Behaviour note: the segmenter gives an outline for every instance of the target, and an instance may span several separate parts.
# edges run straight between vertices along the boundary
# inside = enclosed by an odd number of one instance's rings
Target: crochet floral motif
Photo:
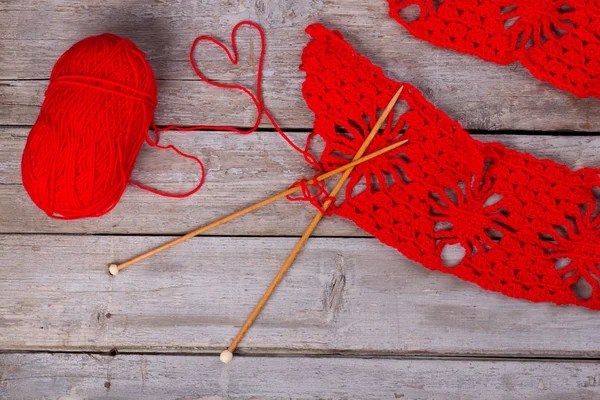
[[[425,100],[421,93],[410,84],[393,81],[367,59],[355,52],[339,33],[330,31],[319,25],[310,25],[306,31],[314,38],[303,51],[301,70],[307,74],[302,93],[315,118],[313,135],[321,137],[326,144],[320,160],[326,171],[344,165],[354,155],[382,110],[400,86],[405,86],[400,99],[406,112],[392,112],[384,128],[369,147],[369,153],[401,139],[407,139],[408,143],[390,154],[355,167],[347,186],[344,200],[334,208],[334,213],[351,220],[381,241],[428,268],[451,274],[489,290],[533,301],[580,305],[600,310],[600,218],[595,193],[600,186],[597,170],[589,168],[575,171],[549,160],[542,160],[509,149],[498,143],[482,143],[471,138],[461,126]],[[462,247],[464,255],[451,263],[445,255],[447,246]]]
[[[518,60],[537,78],[551,83],[560,89],[567,90],[580,97],[594,96],[600,98],[600,3],[596,0],[389,0],[390,16],[399,22],[413,35],[441,47],[450,48],[460,52],[475,55],[485,60],[506,65]]]

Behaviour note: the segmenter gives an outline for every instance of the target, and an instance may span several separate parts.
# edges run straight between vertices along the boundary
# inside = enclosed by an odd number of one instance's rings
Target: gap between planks
[[[517,354],[513,355],[507,354],[498,355],[488,354],[472,355],[464,354],[418,353],[413,354],[407,353],[381,352],[373,351],[365,352],[344,350],[340,351],[306,351],[291,349],[270,349],[266,352],[264,349],[256,350],[246,348],[242,350],[236,350],[235,357],[256,358],[307,358],[330,359],[370,359],[393,360],[437,360],[460,361],[490,361],[513,362],[550,362],[555,363],[588,362],[593,363],[600,362],[600,356],[583,357],[579,356],[541,356]],[[173,350],[169,351],[164,351],[136,349],[121,349],[113,348],[109,350],[95,349],[75,349],[70,347],[63,349],[57,349],[45,348],[25,350],[21,349],[0,349],[0,359],[2,355],[17,354],[67,354],[82,354],[106,357],[131,356],[168,356],[175,357],[180,356],[216,358],[223,347],[217,347],[194,352]]]

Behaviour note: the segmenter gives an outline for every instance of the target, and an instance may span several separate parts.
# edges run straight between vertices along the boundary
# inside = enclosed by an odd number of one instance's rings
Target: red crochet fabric
[[[482,143],[475,140],[456,122],[425,100],[421,93],[409,84],[389,80],[379,67],[355,52],[339,33],[330,31],[319,25],[312,25],[306,30],[313,38],[303,52],[301,70],[307,72],[302,94],[315,115],[314,130],[327,144],[320,160],[327,171],[346,163],[355,154],[377,117],[400,86],[405,86],[400,100],[409,110],[399,115],[391,115],[383,131],[369,146],[369,153],[401,139],[408,139],[408,143],[389,156],[383,156],[356,167],[347,187],[344,201],[335,208],[335,213],[351,220],[381,241],[428,268],[452,274],[490,290],[536,302],[550,301],[559,304],[574,304],[600,310],[600,244],[598,227],[600,220],[593,190],[600,185],[597,169],[573,171],[562,165],[508,149],[498,143]],[[441,257],[444,246],[460,244],[466,253],[458,264],[447,267]],[[587,287],[589,293],[581,295],[580,286]],[[363,181],[366,188],[356,194]]]
[[[518,60],[537,78],[551,83],[560,89],[567,90],[580,97],[594,96],[600,98],[600,3],[596,0],[389,0],[390,16],[399,22],[412,34],[437,46],[453,49],[460,52],[475,55],[485,60],[505,65]]]

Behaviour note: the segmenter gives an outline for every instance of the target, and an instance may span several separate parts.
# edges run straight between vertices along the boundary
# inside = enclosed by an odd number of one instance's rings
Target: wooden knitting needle
[[[322,218],[323,214],[320,210],[313,219],[300,239],[295,247],[290,254],[274,279],[261,298],[229,347],[220,354],[220,360],[225,363],[231,362],[233,356],[233,352],[236,348],[274,291],[308,239]],[[403,85],[396,93],[384,110],[381,116],[355,155],[354,160],[360,159],[394,107],[403,89]],[[335,197],[342,188],[345,182],[351,173],[353,168],[346,169],[342,176],[330,194],[330,197]],[[324,202],[322,207],[325,212],[333,202],[329,200]]]
[[[116,275],[123,269],[160,252],[178,244],[186,240],[201,234],[232,220],[289,195],[301,189],[300,185],[296,185],[278,194],[254,204],[200,228],[138,256],[128,261],[118,264],[111,264],[109,267],[110,274]],[[314,180],[307,181],[307,185],[313,185],[330,177],[350,169],[360,164],[368,161],[404,145],[407,141],[403,140],[381,149],[361,158],[319,176]]]

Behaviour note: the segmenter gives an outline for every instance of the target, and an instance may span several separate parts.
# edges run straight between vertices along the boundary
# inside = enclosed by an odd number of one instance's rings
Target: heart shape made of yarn
[[[262,79],[265,51],[265,38],[264,33],[258,25],[249,21],[244,21],[239,23],[232,29],[231,36],[231,44],[232,50],[230,51],[228,47],[220,41],[211,36],[204,35],[196,38],[193,43],[189,55],[190,62],[195,73],[202,80],[218,88],[238,90],[246,94],[253,102],[257,110],[257,117],[254,124],[251,128],[243,130],[235,129],[236,133],[247,134],[254,132],[258,127],[260,123],[262,110],[264,112],[264,107],[262,103],[261,90],[260,84]],[[245,86],[238,84],[232,84],[217,82],[208,78],[202,73],[195,60],[194,54],[198,46],[202,42],[207,42],[212,43],[222,49],[233,66],[239,64],[239,55],[237,45],[237,31],[244,26],[248,26],[253,28],[259,33],[261,46],[256,75],[256,95],[249,89]],[[230,131],[233,129],[222,129]]]
[[[297,146],[282,130],[263,103],[261,85],[264,64],[265,50],[265,36],[261,27],[253,22],[249,21],[242,21],[233,28],[231,34],[232,52],[220,41],[210,36],[200,36],[195,39],[191,47],[189,58],[193,69],[197,76],[203,81],[215,87],[226,89],[240,90],[251,98],[257,110],[257,116],[254,124],[251,128],[243,129],[227,126],[197,126],[188,128],[189,130],[194,129],[201,129],[208,128],[214,130],[234,132],[242,134],[249,134],[254,132],[260,124],[263,112],[277,133],[296,151],[301,154],[310,165],[317,169],[320,169],[320,165],[308,151]],[[257,69],[256,88],[256,95],[251,92],[247,87],[239,84],[228,84],[216,82],[208,78],[201,72],[196,63],[194,58],[194,54],[197,47],[201,42],[209,42],[214,44],[224,51],[232,65],[237,65],[239,61],[239,54],[237,48],[237,31],[244,26],[252,27],[259,33],[260,37],[261,47]],[[166,127],[161,130],[169,129],[172,127]]]

